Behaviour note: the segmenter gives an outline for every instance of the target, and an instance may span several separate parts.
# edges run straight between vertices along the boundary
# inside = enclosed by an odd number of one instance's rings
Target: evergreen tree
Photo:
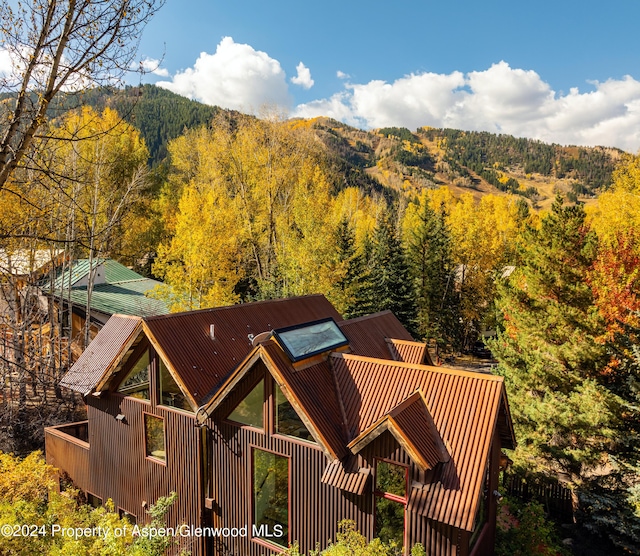
[[[355,234],[346,215],[340,221],[335,231],[334,238],[336,248],[332,263],[335,280],[329,296],[337,310],[348,318],[352,317],[352,313],[356,305],[356,295],[359,287],[364,277],[365,268],[363,255],[357,251],[355,241]]]
[[[421,337],[435,340],[438,347],[454,346],[459,347],[461,340],[459,302],[458,294],[455,287],[455,267],[452,255],[451,237],[446,221],[446,213],[443,205],[438,212],[432,209],[427,198],[423,197],[418,205],[414,205],[415,209],[412,225],[406,236],[407,258],[417,289],[418,310],[417,329]]]
[[[416,293],[403,248],[397,233],[387,216],[383,215],[378,221],[372,237],[370,255],[368,259],[368,271],[364,277],[357,294],[357,305],[354,311],[357,315],[386,310],[390,310],[412,334],[416,333],[417,312]]]
[[[612,463],[609,457],[618,436],[621,400],[603,384],[601,372],[606,360],[606,349],[595,340],[601,327],[597,312],[593,310],[593,297],[586,278],[595,254],[595,236],[585,226],[585,214],[582,205],[563,207],[561,198],[557,198],[550,213],[543,218],[539,229],[529,228],[525,231],[519,265],[506,283],[500,285],[498,306],[504,317],[504,328],[490,347],[500,362],[500,372],[504,375],[519,446],[514,455],[515,464],[522,469],[556,476],[574,490],[574,507],[578,502],[577,491],[588,477],[609,467]]]

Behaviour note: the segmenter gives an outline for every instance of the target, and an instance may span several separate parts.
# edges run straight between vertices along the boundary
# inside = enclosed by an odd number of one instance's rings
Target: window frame
[[[115,394],[144,403],[151,404],[154,390],[152,377],[154,370],[154,363],[153,361],[155,353],[149,341],[145,338],[140,343],[132,352],[126,363],[121,370],[122,377],[117,381],[112,390]],[[148,354],[149,362],[147,367],[148,373],[148,398],[142,398],[130,395],[131,393],[119,391],[120,389],[137,363],[144,356],[145,350]]]
[[[156,405],[166,409],[180,412],[187,414],[194,415],[195,413],[190,404],[188,397],[183,392],[181,387],[171,373],[168,366],[157,351],[153,350],[153,365],[150,365],[156,378],[156,388],[155,388],[157,400]],[[180,407],[164,404],[162,396],[162,374],[161,365],[164,365],[168,373],[187,403],[190,407],[190,409],[185,409]]]
[[[145,459],[161,465],[167,466],[167,443],[165,421],[164,417],[160,416],[144,411],[143,412],[143,427],[144,441],[143,448],[144,446]],[[163,446],[165,454],[164,460],[149,453],[148,446],[147,426],[146,421],[147,417],[158,419],[162,422],[162,428]]]
[[[258,432],[264,434],[268,434],[268,424],[265,409],[265,405],[267,404],[269,395],[270,394],[267,390],[267,375],[262,375],[248,390],[244,397],[235,405],[231,408],[229,412],[222,420],[224,423]],[[242,401],[244,401],[249,394],[261,383],[259,382],[263,382],[262,422],[262,427],[247,424],[236,421],[230,418],[231,415]]]
[[[380,499],[385,499],[403,506],[403,526],[402,545],[403,554],[406,553],[407,545],[407,507],[409,496],[409,476],[410,466],[390,459],[384,458],[374,457],[373,498],[374,534],[378,536],[377,509],[377,501]],[[388,492],[378,490],[377,486],[378,480],[378,463],[381,462],[397,466],[405,469],[405,495],[404,497]]]
[[[98,508],[103,506],[104,505],[103,498],[89,491],[85,491],[85,495],[87,499],[87,504],[94,508]],[[97,505],[96,505],[92,502],[92,498],[96,500]]]
[[[250,487],[251,498],[250,509],[250,518],[249,522],[251,527],[250,536],[251,541],[261,545],[267,548],[281,552],[289,546],[291,542],[292,491],[292,483],[291,479],[292,457],[288,455],[253,444],[249,444],[250,454],[250,461],[248,483]],[[260,537],[254,536],[254,527],[256,526],[255,489],[254,479],[255,467],[255,459],[254,454],[256,450],[287,459],[287,530],[286,541],[283,536],[284,544],[281,545],[274,541],[264,539]]]
[[[318,443],[313,436],[302,419],[300,420],[312,438],[308,439],[286,434],[286,433],[278,431],[278,419],[277,412],[278,408],[277,401],[277,390],[279,389],[284,397],[291,406],[296,415],[300,418],[296,409],[286,397],[273,377],[271,377],[272,382],[271,391],[271,398],[269,410],[271,414],[271,430],[270,434],[274,436],[295,442],[299,442],[306,446],[314,446],[319,448]]]

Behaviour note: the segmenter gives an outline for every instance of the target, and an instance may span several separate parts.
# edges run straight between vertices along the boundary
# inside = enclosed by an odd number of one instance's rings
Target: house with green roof
[[[83,346],[83,333],[88,317],[90,322],[90,337],[92,339],[113,314],[120,314],[144,317],[167,314],[169,310],[166,303],[146,295],[162,283],[141,275],[112,259],[77,259],[65,268],[60,268],[54,278],[46,280],[40,288],[50,295],[58,314],[63,318],[68,318],[71,331],[71,338]]]

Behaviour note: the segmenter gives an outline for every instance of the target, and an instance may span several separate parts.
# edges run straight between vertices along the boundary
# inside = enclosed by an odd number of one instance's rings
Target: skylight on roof
[[[285,351],[290,359],[294,362],[347,345],[348,341],[332,318],[329,318],[275,330],[273,334],[279,344]]]

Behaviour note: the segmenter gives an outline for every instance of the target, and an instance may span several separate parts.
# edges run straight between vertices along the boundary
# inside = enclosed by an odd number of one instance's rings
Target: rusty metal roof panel
[[[295,404],[302,409],[320,435],[323,442],[329,449],[329,453],[334,457],[341,458],[349,454],[347,447],[347,436],[335,382],[329,360],[324,360],[309,367],[299,370],[295,369],[281,348],[274,342],[270,340],[261,346],[269,356],[270,361],[274,363],[280,376],[284,381],[282,390],[295,398]]]
[[[427,344],[413,341],[400,340],[393,338],[387,338],[386,340],[389,351],[391,355],[392,359],[412,364],[424,364],[427,351]]]
[[[389,413],[406,442],[412,445],[414,450],[426,464],[425,468],[432,469],[439,463],[445,463],[451,459],[445,447],[424,399],[419,390],[405,402]]]
[[[380,417],[390,412],[417,389],[421,391],[438,432],[450,456],[450,460],[441,466],[440,481],[427,485],[422,489],[413,489],[409,504],[425,517],[471,531],[482,486],[483,474],[495,428],[504,388],[502,378],[486,374],[372,359],[350,355],[334,354],[332,358],[339,392],[342,397],[348,429],[356,436],[376,422]],[[419,442],[420,426],[415,423],[407,424],[407,434]]]
[[[121,355],[135,339],[142,329],[142,320],[137,317],[121,315],[115,315],[111,317],[60,382],[61,386],[69,388],[84,395],[90,393],[106,374],[110,372]]]
[[[400,340],[413,341],[412,337],[395,316],[389,310],[378,313],[348,320],[338,323],[342,331],[348,339],[353,354],[383,359],[390,359],[391,355],[385,338],[396,338]]]
[[[342,461],[336,460],[327,465],[321,477],[321,482],[328,484],[337,488],[360,496],[365,490],[368,480],[371,475],[371,470],[366,468],[350,471],[346,469]]]
[[[311,295],[302,297],[260,302],[145,318],[146,327],[154,344],[164,358],[170,362],[197,403],[201,405],[228,374],[245,358],[252,348],[251,337],[266,331],[330,317],[337,321],[343,319],[323,295]],[[213,325],[213,340],[210,334]]]

